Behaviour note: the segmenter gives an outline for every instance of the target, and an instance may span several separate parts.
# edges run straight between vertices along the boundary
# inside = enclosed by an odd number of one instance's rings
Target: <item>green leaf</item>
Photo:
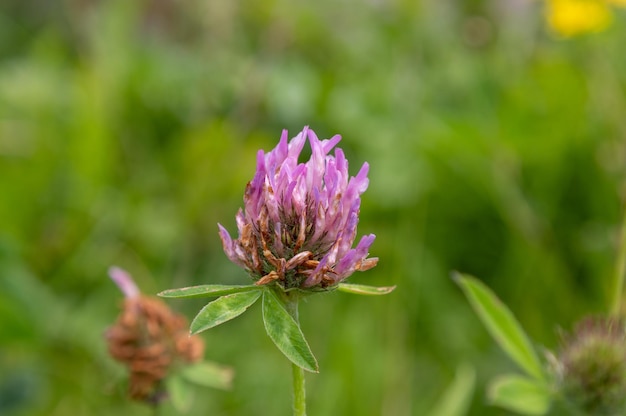
[[[209,303],[201,309],[192,322],[190,326],[190,330],[193,335],[221,324],[235,318],[247,310],[247,308],[254,304],[261,295],[261,290],[256,290],[258,291],[237,293],[223,296]]]
[[[174,289],[169,289],[158,293],[158,296],[169,298],[188,298],[211,297],[217,297],[237,293],[252,291],[262,289],[256,285],[199,285],[201,286],[196,286]]]
[[[470,365],[460,365],[457,369],[453,382],[446,390],[440,398],[434,408],[429,414],[429,416],[462,416],[466,415],[471,403],[475,382],[475,371]]]
[[[268,335],[283,354],[292,362],[305,370],[312,372],[319,372],[318,364],[298,324],[285,308],[282,303],[270,289],[266,289],[263,294],[263,301],[262,305],[264,326]]]
[[[180,413],[186,413],[190,408],[192,403],[193,397],[192,391],[190,387],[180,376],[174,374],[169,376],[165,379],[167,392],[174,408]]]
[[[455,273],[454,277],[463,290],[471,305],[491,335],[505,352],[525,371],[537,380],[544,380],[544,376],[540,362],[526,334],[511,312],[497,297],[489,288],[475,278],[465,275]]]
[[[384,295],[392,292],[397,286],[378,287],[366,285],[357,284],[339,283],[337,290],[344,292],[355,294],[366,295]]]
[[[550,406],[550,392],[545,384],[519,375],[508,375],[499,377],[490,384],[488,391],[488,397],[492,404],[526,415],[542,415],[546,414]]]
[[[225,390],[231,389],[234,376],[233,368],[206,361],[184,367],[180,372],[180,375],[189,382],[202,386]]]

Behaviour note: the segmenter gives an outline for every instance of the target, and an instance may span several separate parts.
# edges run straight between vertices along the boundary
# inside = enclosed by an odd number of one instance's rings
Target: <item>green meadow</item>
[[[308,413],[314,416],[492,416],[514,414],[490,405],[486,392],[487,381],[500,374],[520,371],[491,338],[450,276],[454,270],[482,279],[508,306],[532,339],[542,359],[544,349],[558,349],[562,333],[584,316],[609,312],[626,187],[626,14],[617,9],[607,30],[565,39],[546,28],[542,1],[494,1],[389,0],[292,2],[286,1],[4,0],[0,6],[0,414],[10,416],[154,415],[152,407],[128,400],[126,369],[108,355],[104,334],[119,314],[123,296],[106,274],[112,264],[130,271],[144,295],[171,288],[204,284],[250,285],[250,276],[226,258],[218,234],[217,222],[236,234],[235,214],[243,204],[244,188],[254,175],[257,150],[272,150],[285,128],[293,138],[307,124],[323,139],[340,133],[352,176],[368,161],[370,185],[362,200],[358,235],[377,234],[369,254],[380,259],[376,268],[350,276],[349,283],[398,287],[386,296],[363,297],[337,292],[310,297],[300,304],[300,324],[318,361],[321,373],[306,375]],[[288,363],[265,333],[259,303],[243,316],[200,334],[206,344],[205,359],[232,367],[236,375],[230,391],[195,387],[188,415],[289,415],[291,411],[291,371]],[[207,301],[167,299],[169,305],[191,320]],[[168,401],[159,409],[160,415],[179,415]]]

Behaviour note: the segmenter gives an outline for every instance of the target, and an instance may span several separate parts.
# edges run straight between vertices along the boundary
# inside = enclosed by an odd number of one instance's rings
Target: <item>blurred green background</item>
[[[543,2],[518,0],[393,0],[292,2],[283,0],[255,1],[2,0],[0,16],[0,415],[150,415],[150,408],[126,400],[123,367],[108,357],[102,333],[117,317],[122,296],[105,274],[112,263],[130,271],[145,293],[202,283],[248,284],[248,276],[224,256],[215,223],[222,222],[232,233],[246,182],[253,177],[257,149],[273,149],[284,127],[293,136],[308,124],[323,138],[339,133],[354,175],[365,160],[371,164],[370,187],[363,198],[359,231],[378,235],[370,254],[381,258],[377,268],[351,277],[350,282],[399,286],[393,294],[372,299],[339,293],[314,297],[301,306],[302,327],[321,366],[320,374],[307,376],[310,415],[426,415],[450,384],[458,366],[469,362],[476,370],[476,388],[468,415],[509,415],[488,405],[484,390],[491,376],[516,370],[479,323],[449,273],[457,270],[479,276],[508,304],[540,348],[558,346],[558,328],[567,329],[583,315],[607,311],[626,170],[626,17],[618,11],[610,28],[600,33],[561,40],[544,27]],[[290,366],[264,333],[259,304],[241,317],[203,334],[207,359],[234,366],[237,376],[232,391],[198,390],[190,415],[290,415]],[[191,318],[205,302],[200,299],[168,303]],[[162,413],[175,414],[170,405]]]

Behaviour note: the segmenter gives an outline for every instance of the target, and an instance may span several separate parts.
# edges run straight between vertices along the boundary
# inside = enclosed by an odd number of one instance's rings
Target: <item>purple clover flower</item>
[[[258,285],[276,282],[285,289],[300,288],[328,288],[336,285],[356,271],[364,271],[375,267],[379,258],[367,258],[369,249],[375,238],[374,234],[364,235],[356,246],[352,248],[356,236],[361,194],[367,189],[369,181],[367,177],[369,165],[364,163],[357,175],[349,178],[348,163],[342,150],[336,147],[334,156],[328,154],[342,138],[338,134],[327,140],[319,140],[313,131],[307,127],[289,142],[287,130],[283,131],[279,144],[267,154],[260,150],[257,156],[257,168],[254,178],[247,185],[244,197],[245,208],[237,213],[236,218],[239,235],[235,241],[220,223],[219,232],[225,252],[230,260],[246,269]],[[311,157],[307,163],[297,163],[307,137],[311,147]]]

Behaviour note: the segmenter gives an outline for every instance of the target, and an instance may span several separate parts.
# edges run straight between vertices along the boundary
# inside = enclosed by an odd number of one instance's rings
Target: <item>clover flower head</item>
[[[158,299],[142,295],[129,274],[120,268],[111,267],[109,274],[111,278],[125,295],[123,309],[115,324],[107,330],[105,334],[110,355],[127,366],[130,373],[129,394],[133,399],[153,403],[159,403],[166,395],[161,382],[167,377],[171,369],[181,364],[191,364],[201,360],[204,352],[204,344],[201,338],[189,335],[187,321],[185,317],[172,311],[167,305]]]
[[[368,258],[368,251],[375,238],[373,234],[363,236],[356,246],[352,247],[355,240],[361,200],[360,196],[368,187],[368,166],[365,162],[355,177],[348,177],[348,163],[342,150],[338,147],[331,156],[331,151],[342,138],[338,135],[326,140],[320,140],[313,131],[307,127],[289,142],[288,133],[284,130],[277,146],[267,154],[262,150],[258,151],[256,173],[246,188],[244,196],[244,210],[240,209],[236,216],[239,237],[233,240],[225,228],[219,224],[219,232],[225,252],[230,260],[246,269],[258,285],[277,283],[286,290],[296,288],[324,289],[333,287],[356,271],[368,270],[377,264],[378,258]],[[311,149],[311,158],[305,163],[297,162],[308,138]]]

